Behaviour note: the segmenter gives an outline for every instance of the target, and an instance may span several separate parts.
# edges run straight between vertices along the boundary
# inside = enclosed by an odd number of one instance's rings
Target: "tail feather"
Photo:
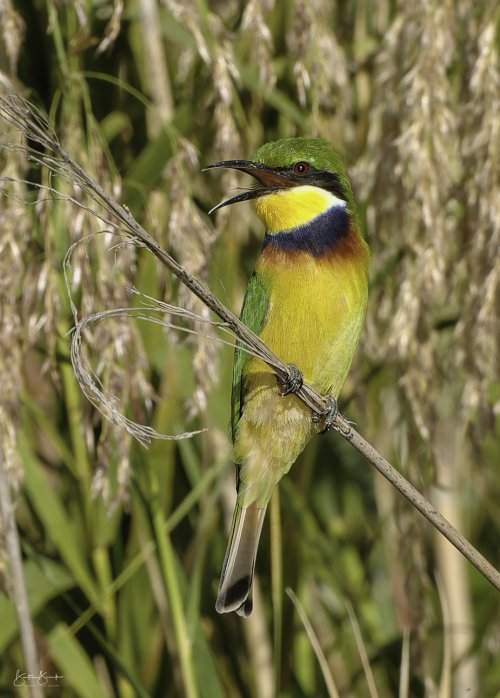
[[[247,617],[251,612],[253,607],[252,596],[252,585],[255,562],[259,540],[265,515],[266,507],[260,508],[253,504],[246,508],[242,508],[237,501],[235,508],[229,540],[220,581],[218,595],[215,607],[218,613],[223,613],[235,611],[241,616]]]

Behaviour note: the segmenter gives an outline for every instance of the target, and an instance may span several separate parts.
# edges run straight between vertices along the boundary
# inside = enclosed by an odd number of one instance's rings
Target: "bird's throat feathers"
[[[316,257],[326,253],[351,232],[355,223],[352,212],[348,210],[347,203],[326,190],[311,186],[302,186],[273,193],[255,200],[255,210],[266,226],[266,234],[264,240],[264,248],[270,246],[286,251],[306,251]]]

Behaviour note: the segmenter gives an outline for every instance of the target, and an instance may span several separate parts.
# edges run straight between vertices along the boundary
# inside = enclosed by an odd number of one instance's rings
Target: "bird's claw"
[[[289,364],[287,367],[289,374],[286,379],[278,379],[283,391],[281,394],[282,397],[298,392],[303,385],[303,376],[300,370],[293,364]]]
[[[323,423],[323,428],[318,432],[322,434],[326,433],[334,424],[338,414],[338,407],[337,400],[331,396],[325,397],[326,407],[324,411],[320,413],[313,413],[312,420],[316,424]]]

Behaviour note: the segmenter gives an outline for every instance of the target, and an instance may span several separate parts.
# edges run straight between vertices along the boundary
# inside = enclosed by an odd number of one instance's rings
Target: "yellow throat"
[[[273,233],[291,230],[307,223],[334,206],[346,207],[346,202],[324,189],[314,186],[306,185],[287,189],[283,189],[258,198],[254,200],[255,211],[265,225],[268,232]]]

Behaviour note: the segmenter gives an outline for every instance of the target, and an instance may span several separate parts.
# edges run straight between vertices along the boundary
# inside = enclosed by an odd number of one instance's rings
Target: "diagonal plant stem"
[[[282,380],[290,377],[290,371],[286,364],[268,348],[266,344],[243,324],[219,300],[206,284],[190,274],[167,252],[161,248],[158,244],[135,219],[129,209],[116,201],[64,151],[55,133],[41,113],[27,101],[15,95],[0,98],[0,116],[27,138],[53,153],[53,155],[45,155],[27,145],[23,147],[30,159],[46,167],[82,188],[95,202],[104,208],[114,221],[110,225],[122,228],[129,237],[152,253],[211,310],[216,314],[244,345],[248,347],[273,369],[278,378]],[[348,441],[453,545],[500,592],[500,574],[456,528],[452,526],[418,490],[414,487],[370,444],[354,429],[347,419],[339,413],[332,427]],[[317,414],[321,415],[326,408],[326,400],[310,386],[304,384],[296,395]],[[102,213],[90,211],[105,221]]]

